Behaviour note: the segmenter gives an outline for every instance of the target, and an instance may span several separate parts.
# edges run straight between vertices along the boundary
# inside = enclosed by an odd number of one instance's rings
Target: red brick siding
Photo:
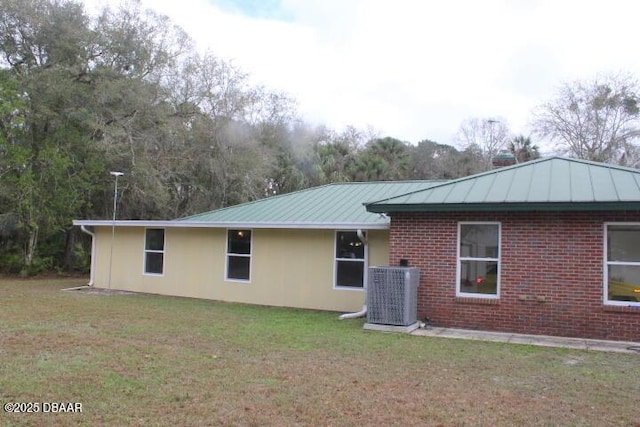
[[[409,265],[419,267],[421,275],[417,308],[420,318],[428,317],[434,326],[454,327],[549,335],[640,341],[640,307],[624,308],[603,305],[603,247],[604,223],[619,221],[640,222],[640,212],[577,212],[405,213],[392,214],[390,237],[390,265],[398,265],[401,259],[409,259]],[[457,230],[459,221],[496,221],[501,223],[501,272],[499,301],[493,300],[456,297]]]

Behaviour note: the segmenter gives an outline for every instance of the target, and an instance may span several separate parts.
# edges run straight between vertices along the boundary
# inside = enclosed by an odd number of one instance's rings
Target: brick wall
[[[439,326],[561,336],[640,341],[640,308],[603,306],[603,223],[611,221],[627,221],[640,222],[640,212],[495,212],[491,213],[392,213],[390,236],[390,265],[399,265],[400,259],[408,259],[411,266],[419,267],[421,273],[418,309],[419,318],[428,317],[432,325]],[[459,221],[499,221],[501,225],[501,263],[500,298],[496,300],[456,297],[457,227]]]

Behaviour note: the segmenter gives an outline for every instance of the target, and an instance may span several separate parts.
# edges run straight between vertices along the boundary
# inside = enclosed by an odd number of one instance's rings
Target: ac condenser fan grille
[[[419,281],[419,270],[414,267],[369,267],[367,290],[367,323],[402,326],[409,326],[417,321],[417,289]]]

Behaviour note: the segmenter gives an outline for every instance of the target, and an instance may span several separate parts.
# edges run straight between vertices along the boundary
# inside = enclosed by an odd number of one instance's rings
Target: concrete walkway
[[[450,328],[430,327],[416,329],[410,332],[412,335],[421,336],[463,339],[520,344],[585,350],[614,352],[640,355],[640,342],[630,342],[603,340],[573,338],[538,335],[534,335],[468,330]]]

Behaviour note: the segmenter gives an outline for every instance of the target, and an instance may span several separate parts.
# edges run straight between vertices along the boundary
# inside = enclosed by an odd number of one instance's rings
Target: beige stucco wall
[[[334,268],[335,230],[253,229],[252,236],[251,279],[249,283],[225,280],[225,263],[226,229],[204,228],[165,228],[165,256],[164,275],[156,276],[143,274],[144,246],[144,227],[118,227],[115,232],[110,288],[115,289],[256,304],[342,311],[358,311],[364,302],[364,290],[334,289]],[[95,287],[109,288],[109,264],[111,240],[111,227],[96,227]],[[370,230],[368,234],[368,266],[387,265],[389,248],[387,230]]]

